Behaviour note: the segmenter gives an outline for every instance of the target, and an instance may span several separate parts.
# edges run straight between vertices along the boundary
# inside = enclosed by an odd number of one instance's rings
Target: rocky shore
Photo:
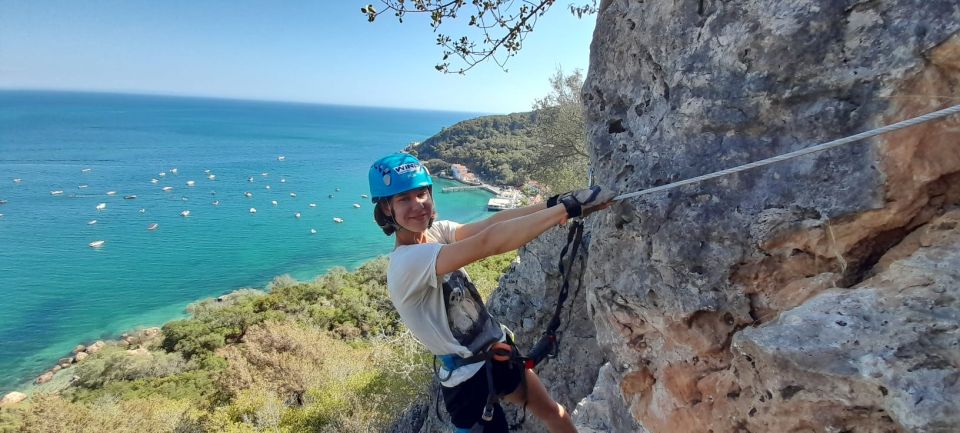
[[[6,394],[0,399],[0,407],[12,405],[27,399],[37,386],[50,385],[61,373],[68,371],[105,347],[110,346],[117,346],[125,349],[130,356],[140,356],[148,354],[148,347],[159,342],[163,337],[161,327],[148,327],[122,333],[118,340],[97,340],[88,345],[79,344],[71,351],[71,355],[60,359],[51,367],[35,378],[30,386],[22,392],[18,391],[13,391]],[[205,302],[228,303],[239,297],[255,293],[265,293],[260,290],[247,288],[235,290],[216,297],[197,301],[199,303]],[[74,374],[63,382],[68,385],[78,379]],[[59,390],[55,385],[54,389]]]

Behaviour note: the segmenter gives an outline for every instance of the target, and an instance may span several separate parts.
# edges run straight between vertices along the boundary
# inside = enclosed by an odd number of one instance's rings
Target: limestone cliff
[[[910,252],[913,237],[938,238],[954,232],[955,218],[927,224],[960,201],[960,119],[955,117],[828,152],[626,203],[594,221],[585,280],[587,301],[609,377],[631,418],[651,432],[956,431],[960,426],[960,360],[958,310],[960,240],[954,239]],[[585,90],[594,165],[598,183],[632,191],[757,160],[928,112],[960,101],[960,0],[872,0],[632,1],[602,1]]]

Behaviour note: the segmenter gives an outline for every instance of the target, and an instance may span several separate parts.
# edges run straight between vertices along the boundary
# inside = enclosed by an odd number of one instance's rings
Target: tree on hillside
[[[436,44],[442,48],[442,60],[434,67],[441,72],[464,73],[483,61],[493,59],[501,68],[505,68],[506,61],[519,51],[526,36],[533,31],[538,20],[557,0],[524,0],[519,2],[511,0],[426,0],[380,0],[382,7],[378,8],[371,4],[360,9],[367,17],[368,21],[373,22],[382,14],[391,13],[402,23],[407,14],[421,14],[430,16],[430,25],[436,32],[445,20],[455,21],[460,17],[468,17],[466,32],[470,34],[454,38],[447,34],[437,33]],[[579,17],[595,13],[597,9],[597,0],[576,0],[568,6],[571,13]],[[459,58],[464,65],[451,69],[450,57]]]
[[[533,107],[537,114],[534,129],[534,135],[537,145],[530,169],[532,177],[545,185],[555,192],[560,192],[585,187],[588,183],[588,171],[589,157],[586,146],[585,123],[581,93],[584,80],[582,72],[578,69],[567,75],[559,68],[550,79],[551,89],[549,94],[535,102]]]

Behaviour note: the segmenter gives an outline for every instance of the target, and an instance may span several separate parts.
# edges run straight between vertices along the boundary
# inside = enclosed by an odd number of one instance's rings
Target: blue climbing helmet
[[[433,185],[432,179],[426,167],[414,156],[403,153],[396,153],[381,158],[372,164],[369,171],[368,178],[371,198],[374,203],[397,194],[423,187]]]

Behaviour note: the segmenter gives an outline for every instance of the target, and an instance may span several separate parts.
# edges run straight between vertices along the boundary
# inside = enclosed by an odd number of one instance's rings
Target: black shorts
[[[494,415],[491,421],[482,421],[482,414],[489,395],[486,370],[487,366],[483,366],[469,379],[454,387],[441,387],[445,405],[455,427],[459,429],[470,429],[479,422],[484,428],[476,430],[485,433],[505,433],[509,430],[504,411],[497,403],[494,408]],[[496,393],[502,397],[515,391],[522,382],[524,371],[523,366],[515,362],[499,362],[493,361],[493,380]]]

